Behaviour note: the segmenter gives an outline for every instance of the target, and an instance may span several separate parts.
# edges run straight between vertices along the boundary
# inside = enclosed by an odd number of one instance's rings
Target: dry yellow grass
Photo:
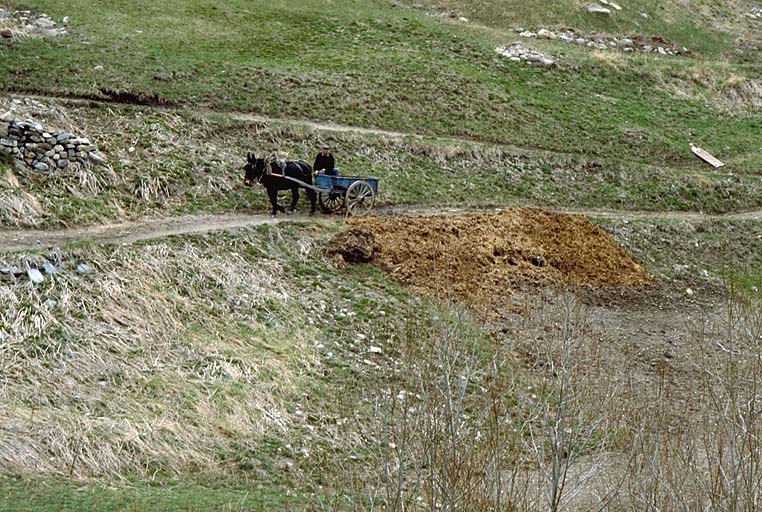
[[[286,437],[292,421],[282,397],[299,387],[304,368],[311,366],[314,335],[296,298],[285,288],[280,262],[266,259],[255,265],[235,253],[212,254],[191,244],[176,246],[160,243],[91,254],[97,261],[94,273],[77,277],[71,270],[37,287],[28,282],[0,287],[0,335],[0,371],[5,379],[0,394],[0,465],[8,470],[41,475],[69,475],[78,477],[138,475],[145,478],[157,471],[176,473],[221,470],[218,455],[240,438],[277,433]],[[278,315],[257,319],[254,313],[278,307]]]

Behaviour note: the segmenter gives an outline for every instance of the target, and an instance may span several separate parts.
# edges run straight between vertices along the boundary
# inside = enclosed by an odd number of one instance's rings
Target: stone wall
[[[63,169],[74,163],[84,164],[89,162],[97,164],[105,162],[105,158],[98,152],[98,148],[86,138],[82,138],[68,132],[56,132],[47,130],[39,123],[29,120],[21,120],[14,117],[11,113],[7,112],[0,117],[0,150],[10,154],[28,166],[40,171],[46,171],[56,169]]]

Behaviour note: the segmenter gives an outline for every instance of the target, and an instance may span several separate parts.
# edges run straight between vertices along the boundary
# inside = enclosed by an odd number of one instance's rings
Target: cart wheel
[[[319,203],[324,213],[337,213],[343,209],[345,204],[344,195],[340,193],[319,193]]]
[[[368,182],[361,180],[351,184],[346,193],[346,206],[348,215],[365,215],[370,211],[374,203],[375,197],[374,190]]]

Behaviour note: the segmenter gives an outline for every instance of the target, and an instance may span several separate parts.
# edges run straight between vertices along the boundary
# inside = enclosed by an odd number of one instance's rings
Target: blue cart
[[[378,179],[370,177],[344,176],[333,176],[321,174],[315,177],[313,189],[319,194],[319,204],[325,213],[335,213],[344,212],[348,215],[365,215],[372,209],[378,190]]]

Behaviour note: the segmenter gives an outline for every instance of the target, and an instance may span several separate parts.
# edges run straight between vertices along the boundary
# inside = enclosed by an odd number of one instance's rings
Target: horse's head
[[[254,182],[262,177],[265,169],[266,163],[264,158],[258,158],[253,154],[247,153],[247,162],[244,167],[245,174],[244,181],[244,185],[251,186]]]

